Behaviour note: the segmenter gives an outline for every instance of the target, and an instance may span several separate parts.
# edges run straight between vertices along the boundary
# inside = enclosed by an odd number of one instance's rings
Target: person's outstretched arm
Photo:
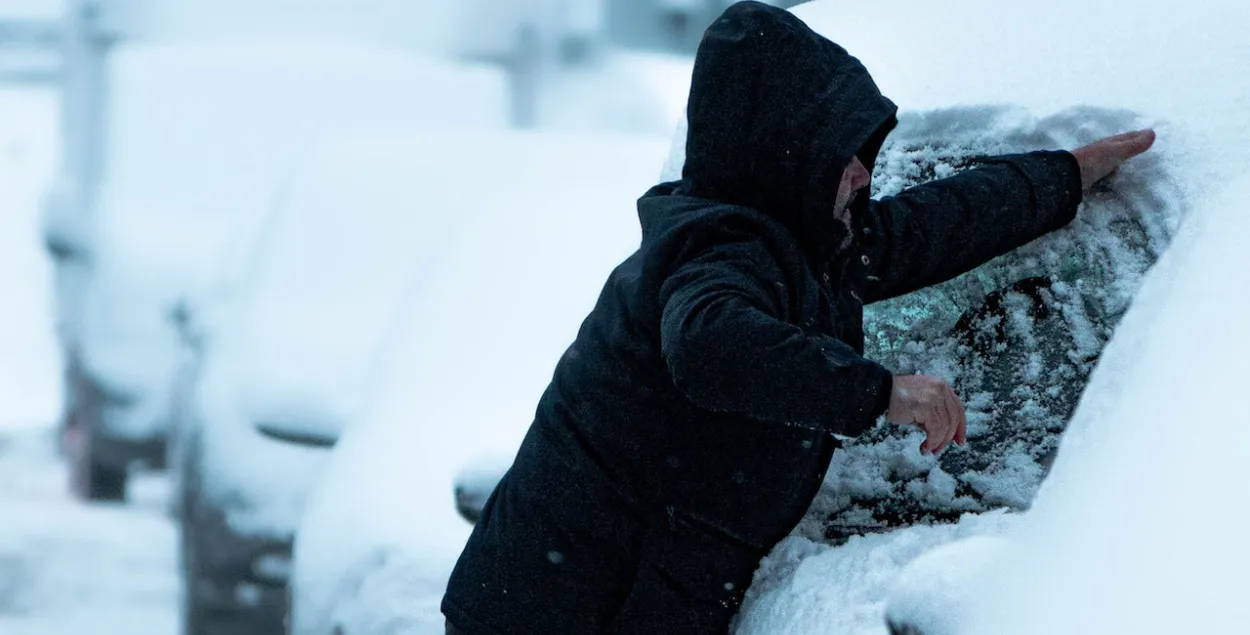
[[[1153,131],[1141,131],[1105,139],[1072,152],[1046,151],[984,159],[983,165],[948,178],[913,187],[895,196],[870,203],[865,241],[870,270],[864,302],[884,300],[951,279],[1073,221],[1084,191],[1125,161],[1149,149],[1155,138]]]
[[[832,337],[810,334],[787,320],[788,294],[780,266],[748,222],[739,227],[716,227],[703,230],[662,285],[661,351],[675,385],[696,405],[710,411],[739,413],[765,422],[800,425],[846,436],[856,436],[873,424],[889,405],[893,376],[885,368],[860,356],[848,345]]]

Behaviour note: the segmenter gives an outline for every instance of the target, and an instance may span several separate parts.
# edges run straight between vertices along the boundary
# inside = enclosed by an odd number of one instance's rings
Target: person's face
[[[871,177],[870,173],[856,156],[843,172],[838,190],[836,195],[834,212],[835,216],[846,225],[848,231],[852,230],[851,205],[855,198],[862,190],[870,185]]]

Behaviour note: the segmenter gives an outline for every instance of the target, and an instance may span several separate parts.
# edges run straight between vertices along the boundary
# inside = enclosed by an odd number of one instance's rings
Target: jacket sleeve
[[[979,160],[983,165],[956,175],[905,190],[897,196],[871,203],[865,223],[869,275],[864,294],[865,303],[880,301],[949,280],[1073,221],[1082,196],[1079,164],[1071,153],[1064,151],[1045,151]]]
[[[762,421],[803,426],[845,436],[856,436],[872,425],[888,406],[893,375],[881,366],[860,356],[848,345],[832,337],[812,335],[783,319],[786,294],[777,282],[784,279],[779,265],[759,239],[726,231],[700,248],[689,249],[662,285],[661,350],[675,385],[696,405],[707,410],[742,414]]]

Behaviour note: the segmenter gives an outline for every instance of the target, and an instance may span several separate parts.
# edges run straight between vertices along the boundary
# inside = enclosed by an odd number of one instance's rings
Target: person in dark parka
[[[1150,130],[1119,136],[1074,152],[1048,151],[984,159],[981,166],[877,202],[863,197],[878,150],[895,124],[896,106],[881,94],[861,62],[784,10],[754,2],[734,3],[707,31],[697,53],[689,101],[687,155],[681,181],[657,185],[637,202],[643,242],[611,275],[596,305],[558,365],[513,464],[491,495],[451,577],[442,605],[449,631],[466,635],[632,633],[726,634],[761,558],[798,524],[816,494],[841,436],[855,437],[881,418],[925,429],[927,453],[964,439],[963,407],[946,383],[927,377],[899,377],[863,356],[862,307],[866,304],[945,281],[1072,221],[1086,187],[1153,142]]]

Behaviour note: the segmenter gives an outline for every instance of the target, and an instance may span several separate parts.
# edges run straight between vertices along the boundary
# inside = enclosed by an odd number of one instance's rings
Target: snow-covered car
[[[414,180],[411,196],[422,197],[436,212],[463,215],[467,229],[447,245],[395,346],[375,405],[343,433],[311,499],[295,543],[291,632],[296,634],[443,633],[438,606],[452,565],[471,529],[456,513],[451,489],[457,473],[477,457],[510,459],[517,449],[556,362],[570,343],[612,268],[637,247],[640,234],[633,203],[654,181],[668,147],[664,137],[516,132],[494,137],[448,137],[436,152],[444,158]]]
[[[437,266],[440,252],[468,227],[455,199],[432,199],[426,193],[455,157],[457,170],[472,174],[472,157],[457,157],[436,140],[443,136],[418,123],[406,127],[379,124],[328,135],[303,159],[247,252],[234,267],[234,283],[220,293],[211,319],[201,316],[195,344],[200,358],[183,369],[188,373],[173,437],[175,497],[182,534],[182,567],[185,584],[184,633],[272,633],[281,628],[286,612],[286,584],[292,536],[307,492],[325,457],[323,452],[269,438],[261,430],[299,429],[328,435],[355,419],[362,405],[369,402],[393,333]],[[467,177],[460,195],[484,184]]]
[[[822,493],[804,524],[762,562],[735,627],[739,635],[882,633],[1045,633],[1237,631],[1246,623],[1232,579],[1247,563],[1236,518],[1210,521],[1210,509],[1238,510],[1247,497],[1240,478],[1224,469],[1244,463],[1244,408],[1225,400],[1246,359],[1233,325],[1244,322],[1245,304],[1228,291],[1229,271],[1237,271],[1244,204],[1244,170],[1250,163],[1250,125],[1241,106],[1250,83],[1231,61],[1245,55],[1238,25],[1250,21],[1250,9],[1230,2],[1196,6],[1156,1],[1126,14],[1115,4],[1062,0],[1022,12],[984,0],[949,5],[907,0],[880,5],[820,0],[794,9],[808,23],[861,58],[883,89],[915,122],[949,120],[951,133],[992,142],[1040,116],[1050,134],[1029,138],[1029,143],[1072,146],[1101,135],[1152,123],[1161,134],[1157,145],[1087,197],[1078,224],[1020,251],[1048,275],[1053,262],[1044,250],[1078,236],[1119,272],[1099,296],[1117,308],[1102,328],[1040,332],[1042,342],[1097,334],[1098,357],[1087,380],[1050,469],[1027,452],[1007,452],[998,472],[958,467],[959,451],[921,461],[914,438],[885,443],[879,452],[853,446],[836,458]],[[950,376],[959,365],[921,320],[900,353],[876,352],[907,368]],[[1068,384],[1044,354],[1013,382],[1026,399],[1014,422],[1057,412],[1045,388]],[[880,526],[872,492],[889,500],[936,503],[944,524],[909,516],[907,528]],[[1021,109],[978,133],[950,115],[1007,99]],[[993,505],[1029,507],[1024,513],[959,509],[946,502],[966,484]],[[973,415],[995,401],[964,392]],[[1058,298],[1063,316],[1090,313]],[[1034,431],[1019,430],[1022,450],[1037,442]],[[1009,346],[999,358],[1008,362],[1023,350]],[[1152,270],[1143,254],[1161,257]],[[1064,353],[1088,350],[1077,341]]]
[[[74,481],[80,494],[91,499],[123,499],[128,467],[137,459],[162,464],[170,388],[179,353],[168,311],[190,291],[209,285],[231,243],[257,225],[281,186],[282,175],[319,134],[338,127],[379,120],[427,121],[437,126],[479,126],[501,128],[507,125],[507,80],[501,71],[491,67],[416,56],[365,43],[335,40],[270,38],[194,44],[128,44],[115,51],[109,65],[111,94],[107,129],[110,140],[100,192],[85,199],[67,181],[49,201],[48,242],[67,256],[59,260],[61,336],[69,370],[67,423],[74,452]]]

